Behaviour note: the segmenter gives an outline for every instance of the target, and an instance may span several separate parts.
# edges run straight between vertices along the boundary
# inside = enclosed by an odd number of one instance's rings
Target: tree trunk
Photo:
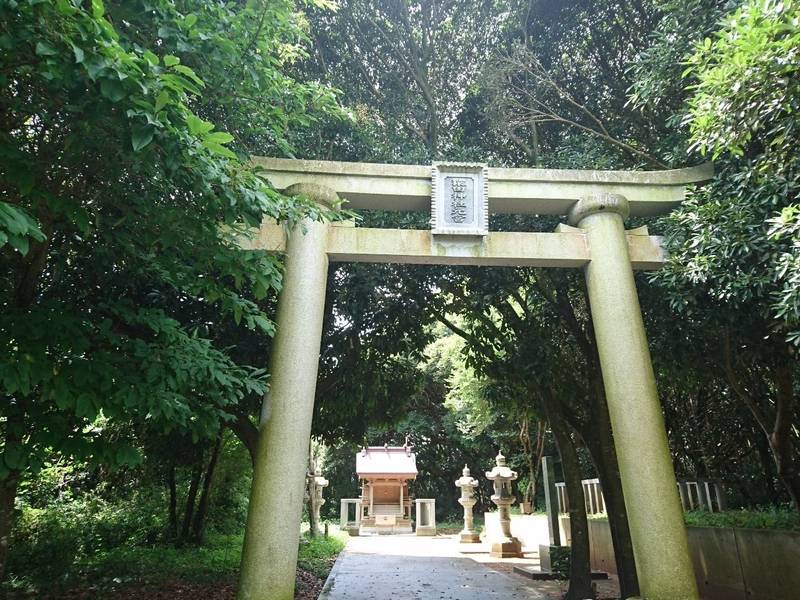
[[[611,426],[601,380],[595,382],[594,402],[591,422],[584,427],[583,437],[598,473],[611,532],[621,596],[623,598],[639,596],[639,588],[632,542]]]
[[[800,472],[798,468],[792,441],[792,424],[794,413],[793,376],[792,365],[787,362],[779,365],[774,371],[773,377],[776,391],[776,412],[772,431],[769,435],[769,443],[775,459],[776,469],[779,478],[787,489],[795,509],[800,512]]]
[[[537,428],[537,436],[535,462],[535,471],[533,479],[533,486],[531,492],[532,509],[536,510],[536,491],[541,471],[540,471],[545,449],[546,423],[544,420],[539,420]]]
[[[167,474],[167,484],[169,492],[169,524],[168,535],[171,541],[177,540],[178,534],[177,500],[177,490],[174,463],[168,467]]]
[[[6,573],[6,567],[10,549],[11,534],[15,523],[15,501],[20,480],[20,472],[11,470],[5,478],[0,480],[0,582],[5,581]],[[21,407],[24,403],[20,402],[17,406],[17,410],[11,409],[6,415],[4,443],[7,448],[10,443],[21,444],[21,433],[25,427],[24,412]]]
[[[239,439],[248,451],[253,467],[255,463],[255,456],[258,442],[259,430],[246,415],[238,413],[234,413],[235,419],[227,425]]]
[[[554,397],[546,393],[545,408],[561,459],[569,505],[571,541],[569,587],[564,600],[581,600],[593,597],[591,576],[588,520],[585,511],[585,504],[578,457],[573,438]]]
[[[784,486],[796,510],[800,512],[800,474],[795,457],[792,424],[795,411],[795,402],[793,386],[793,371],[795,367],[791,353],[792,349],[787,348],[785,358],[777,365],[771,367],[769,371],[775,391],[775,402],[774,417],[770,420],[770,411],[765,411],[759,403],[760,398],[742,382],[736,369],[733,353],[733,343],[729,330],[722,338],[723,367],[728,385],[750,410],[755,420],[767,438],[776,468],[778,478]]]
[[[202,543],[208,510],[210,503],[210,494],[215,471],[223,441],[223,433],[221,430],[216,439],[209,462],[204,476],[202,488],[193,524],[191,537],[197,544]]]
[[[535,445],[530,436],[530,422],[527,418],[523,423],[521,430],[520,437],[527,460],[529,473],[529,480],[523,497],[523,501],[530,503],[532,512],[536,510],[536,493],[540,472],[541,459],[544,453],[544,442],[546,429],[544,421],[540,419],[537,423],[537,432]]]
[[[11,532],[13,528],[15,516],[14,511],[18,485],[18,478],[16,474],[13,474],[0,482],[0,582],[4,581],[6,576],[6,567],[9,551]]]
[[[600,448],[595,452],[601,456],[595,458],[606,510],[610,528],[620,588],[621,597],[625,598],[639,596],[638,581],[632,543],[622,488],[618,468],[616,464],[616,456],[612,448],[610,452],[607,448]],[[610,465],[612,458],[614,463]]]
[[[772,457],[768,441],[762,432],[756,430],[752,439],[758,455],[764,477],[765,486],[768,491],[771,505],[777,506],[780,502],[780,494],[776,485],[775,472],[775,463]]]
[[[186,500],[186,504],[183,521],[180,534],[180,541],[184,541],[188,539],[194,511],[199,486],[203,471],[202,452],[198,462],[194,468],[192,473],[192,477]]]
[[[533,445],[530,434],[530,417],[524,417],[521,422],[519,437],[522,447],[525,456],[528,464],[529,477],[527,485],[524,491],[522,501],[526,503],[532,504],[532,499],[535,488],[535,479],[537,471],[535,462]]]

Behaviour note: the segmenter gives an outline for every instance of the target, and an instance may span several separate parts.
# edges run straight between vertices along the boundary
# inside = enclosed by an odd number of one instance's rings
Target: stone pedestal
[[[473,508],[476,502],[474,495],[474,490],[478,484],[477,480],[471,477],[469,468],[466,464],[462,472],[462,477],[455,482],[456,486],[461,489],[461,498],[457,499],[464,509],[464,528],[460,533],[459,539],[460,543],[479,543],[480,539],[479,534],[474,530]]]
[[[503,541],[492,542],[490,552],[490,557],[501,558],[518,558],[523,556],[521,548],[521,542],[517,539],[512,537]]]
[[[360,498],[346,498],[341,499],[340,522],[340,529],[345,531],[351,536],[358,536],[360,531],[361,521],[362,503]],[[350,521],[349,514],[351,504],[355,509],[354,519]]]
[[[517,473],[506,466],[506,460],[502,453],[498,453],[495,466],[492,471],[486,472],[486,476],[494,485],[495,494],[490,497],[498,508],[501,534],[497,539],[490,540],[491,546],[490,556],[500,558],[523,557],[521,542],[510,533],[510,516],[509,509],[515,500],[511,488],[511,482],[517,479]]]
[[[570,548],[566,546],[552,545],[539,545],[539,549],[540,567],[541,571],[550,572],[563,579],[569,578],[569,570]]]
[[[435,499],[415,499],[416,511],[416,536],[436,536],[435,506]]]
[[[480,535],[475,531],[461,531],[459,535],[459,542],[465,544],[480,543]]]

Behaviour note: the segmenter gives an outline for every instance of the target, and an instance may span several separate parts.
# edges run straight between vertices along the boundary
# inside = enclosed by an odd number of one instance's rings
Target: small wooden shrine
[[[377,533],[381,534],[404,533],[412,533],[411,506],[412,500],[409,495],[408,484],[417,477],[416,457],[407,443],[401,447],[380,446],[374,447],[364,447],[356,456],[356,471],[361,483],[361,509],[360,534]]]

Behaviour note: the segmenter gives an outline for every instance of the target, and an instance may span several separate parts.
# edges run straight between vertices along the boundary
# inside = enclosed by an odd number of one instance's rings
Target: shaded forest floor
[[[51,572],[49,579],[44,564],[31,564],[29,569],[17,568],[0,596],[8,599],[67,600],[143,600],[177,598],[219,600],[234,600],[243,537],[239,535],[213,536],[202,546],[187,546],[121,547],[97,553],[88,560],[73,563],[68,571],[58,574]],[[299,550],[295,600],[316,600],[337,556],[344,546],[346,537],[334,534],[329,537],[302,538]]]
[[[120,600],[169,600],[173,599],[200,600],[235,600],[236,595],[235,578],[228,581],[215,581],[197,582],[170,580],[149,584],[122,584],[116,589],[112,587],[98,588],[92,587],[78,588],[63,592],[36,597],[42,600]],[[298,569],[296,583],[295,600],[316,600],[322,589],[325,580],[310,572]],[[33,596],[25,595],[9,596],[11,598],[29,598]]]

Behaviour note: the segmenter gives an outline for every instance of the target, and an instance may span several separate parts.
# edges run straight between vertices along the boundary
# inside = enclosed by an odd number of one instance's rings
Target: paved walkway
[[[499,572],[485,564],[499,560],[489,558],[487,549],[479,545],[471,545],[471,554],[462,554],[456,539],[450,536],[418,537],[411,535],[352,537],[338,559],[318,600],[473,600],[499,598],[522,600],[545,600],[547,596],[529,586],[522,577]],[[504,559],[502,564],[536,564],[539,560],[521,559]],[[482,549],[486,553],[475,553]]]

